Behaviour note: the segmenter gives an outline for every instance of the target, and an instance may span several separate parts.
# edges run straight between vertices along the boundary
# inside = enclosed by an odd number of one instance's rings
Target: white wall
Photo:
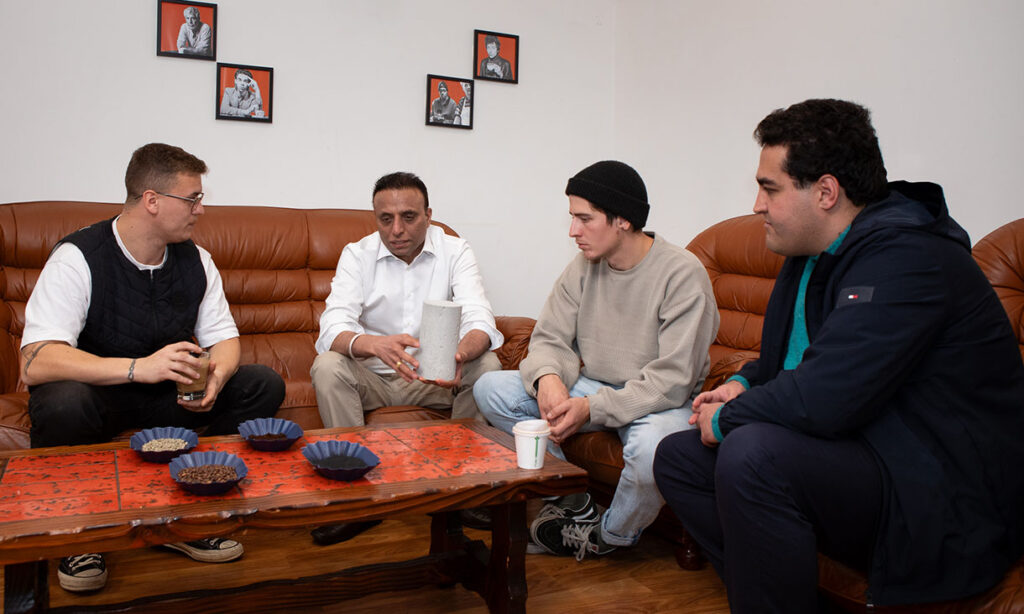
[[[613,99],[609,67],[614,65],[612,0],[525,0],[503,3],[450,0],[443,3],[408,0],[294,0],[218,0],[218,61],[274,67],[273,124],[215,120],[215,63],[155,56],[156,2],[151,0],[0,0],[0,23],[14,25],[0,39],[3,94],[0,98],[0,202],[47,199],[124,201],[123,171],[133,148],[152,140],[178,144],[207,161],[211,170],[204,185],[212,204],[259,204],[292,207],[370,208],[370,191],[377,176],[396,170],[412,170],[427,182],[435,218],[449,224],[474,245],[497,314],[536,315],[559,271],[576,251],[566,234],[565,180],[594,156],[612,156]],[[474,127],[471,131],[424,126],[426,73],[471,77],[474,28],[520,35],[520,84],[478,81],[474,93]]]
[[[372,182],[387,171],[412,170],[426,179],[436,216],[474,243],[497,314],[536,315],[556,275],[576,250],[566,234],[565,180],[596,159],[619,158],[636,166],[647,181],[653,207],[649,227],[682,244],[710,223],[749,211],[758,149],[749,134],[767,111],[810,97],[833,96],[854,99],[872,108],[891,178],[940,181],[946,188],[952,211],[975,239],[1021,214],[1012,188],[1022,161],[1024,78],[1024,4],[1011,0],[797,0],[708,2],[700,0],[519,0],[506,2],[390,0],[219,0],[218,61],[275,67],[274,120],[272,125],[215,120],[215,63],[155,56],[156,2],[149,0],[0,0],[0,77],[0,202],[47,199],[123,201],[123,170],[132,149],[151,140],[179,144],[206,160],[212,169],[205,182],[211,204],[368,208]],[[520,84],[477,81],[473,131],[424,127],[425,74],[471,75],[473,28],[520,34]]]
[[[834,97],[855,100],[871,109],[890,178],[937,182],[944,186],[952,215],[968,230],[973,241],[1024,213],[1016,192],[1024,161],[1024,3],[1014,0],[793,0],[717,2],[652,0],[619,3],[617,13],[617,76],[615,150],[623,159],[634,162],[647,181],[653,205],[650,226],[683,244],[714,221],[750,212],[756,191],[754,179],[759,150],[751,135],[757,123],[771,110],[812,97]]]

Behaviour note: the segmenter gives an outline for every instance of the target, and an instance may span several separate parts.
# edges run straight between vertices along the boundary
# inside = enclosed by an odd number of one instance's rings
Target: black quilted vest
[[[205,293],[206,277],[197,248],[191,240],[169,245],[163,268],[151,271],[140,271],[122,252],[113,234],[112,219],[78,230],[60,241],[76,245],[82,252],[91,272],[92,288],[90,304],[84,328],[78,338],[78,349],[100,356],[144,357],[171,343],[192,340],[200,303]]]

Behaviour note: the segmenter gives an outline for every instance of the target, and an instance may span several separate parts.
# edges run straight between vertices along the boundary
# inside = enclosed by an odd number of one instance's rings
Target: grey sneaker
[[[66,557],[61,560],[57,573],[60,586],[67,591],[79,592],[99,590],[105,586],[108,574],[102,554],[91,553]]]

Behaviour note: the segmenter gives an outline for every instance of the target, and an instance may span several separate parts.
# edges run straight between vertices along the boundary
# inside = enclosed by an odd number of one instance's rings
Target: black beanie
[[[644,182],[635,169],[622,162],[609,160],[598,162],[580,171],[568,181],[565,193],[583,198],[602,210],[629,221],[636,230],[642,229],[646,223],[650,207]]]

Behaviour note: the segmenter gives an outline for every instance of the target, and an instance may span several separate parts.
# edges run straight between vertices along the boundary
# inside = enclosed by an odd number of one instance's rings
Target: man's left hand
[[[721,442],[715,437],[712,426],[712,419],[717,411],[724,403],[703,403],[699,409],[695,409],[693,414],[689,420],[689,424],[696,424],[699,428],[701,432],[701,440],[704,445],[708,447],[715,447]]]
[[[577,432],[590,418],[589,398],[585,397],[571,397],[558,404],[549,411],[548,420],[551,429],[550,438],[554,443],[559,444]]]
[[[419,378],[422,382],[439,386],[445,388],[456,388],[460,386],[463,369],[463,364],[464,360],[462,354],[457,352],[455,356],[456,366],[454,377],[452,380],[429,380],[421,377]]]
[[[204,397],[200,399],[189,401],[179,399],[178,402],[182,407],[192,412],[201,413],[209,412],[212,408],[220,391],[228,378],[222,373],[217,370],[215,362],[211,359],[209,365],[209,369],[206,387]]]

